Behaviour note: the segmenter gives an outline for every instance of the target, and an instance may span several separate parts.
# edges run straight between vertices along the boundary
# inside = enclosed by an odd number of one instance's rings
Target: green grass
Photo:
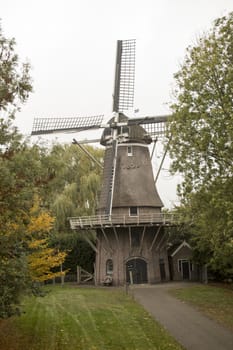
[[[7,320],[0,321],[0,350],[92,350],[96,349],[101,350],[109,349],[114,350],[150,350],[154,349],[161,350],[174,350],[183,348],[158,324],[154,321],[148,313],[129,296],[125,295],[124,292],[118,289],[106,288],[82,288],[64,286],[66,287],[50,287],[51,292],[44,297],[29,297],[24,300],[24,309],[25,313],[20,316]]]
[[[233,290],[209,285],[205,286],[203,285],[197,286],[188,287],[181,289],[176,289],[170,290],[170,293],[179,299],[186,302],[190,303],[201,311],[209,317],[219,322],[223,325],[233,330]]]

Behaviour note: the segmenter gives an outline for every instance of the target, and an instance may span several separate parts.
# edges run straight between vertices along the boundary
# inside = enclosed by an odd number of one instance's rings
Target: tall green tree
[[[69,250],[69,252],[64,266],[72,271],[76,270],[77,265],[81,265],[85,269],[91,272],[93,268],[94,256],[92,249],[89,245],[82,241],[84,236],[78,232],[71,232],[68,217],[77,216],[94,215],[96,209],[102,171],[86,154],[75,145],[59,145],[55,144],[52,148],[47,158],[43,158],[45,162],[44,167],[49,169],[51,180],[44,187],[44,203],[52,212],[55,218],[54,234],[52,238],[52,243],[59,248]],[[103,150],[87,146],[88,150],[97,160],[101,162],[103,157]],[[95,232],[89,232],[84,234],[93,241],[95,241]]]
[[[199,38],[194,46],[188,48],[185,59],[180,69],[175,75],[176,87],[174,93],[175,101],[171,107],[173,112],[169,125],[169,134],[171,134],[170,149],[170,155],[173,159],[172,170],[183,174],[183,182],[178,188],[181,199],[182,211],[190,223],[190,227],[193,232],[193,243],[203,262],[208,262],[214,270],[224,275],[233,273],[233,228],[232,224],[233,212],[233,185],[232,181],[233,173],[233,31],[233,12],[214,21],[212,29],[206,34]]]
[[[57,231],[64,232],[69,229],[69,224],[66,218],[72,216],[93,215],[95,212],[100,184],[102,169],[98,168],[94,162],[88,158],[86,154],[75,145],[60,144],[56,144],[44,151],[46,155],[41,161],[41,165],[44,170],[47,171],[47,180],[43,184],[44,178],[42,178],[41,184],[43,201],[43,205],[51,210],[56,218],[55,226]],[[101,161],[103,157],[103,151],[89,146],[89,152],[97,159]]]
[[[54,250],[51,245],[58,242],[62,247],[60,236],[66,235],[63,246],[73,249],[77,241],[75,236],[67,243],[67,233],[69,229],[67,218],[69,216],[93,213],[99,185],[99,173],[93,163],[86,159],[79,151],[76,146],[55,146],[51,148],[37,145],[29,146],[22,138],[14,124],[15,113],[20,110],[20,106],[25,103],[32,89],[31,79],[29,74],[30,64],[21,64],[15,50],[15,40],[5,38],[0,27],[0,317],[7,317],[17,312],[20,298],[35,277],[31,272],[36,270],[37,278],[40,274],[40,266],[47,256],[47,261],[43,266],[47,268],[45,276],[50,269],[47,263],[51,254],[50,265],[54,268]],[[29,244],[28,235],[31,222],[30,212],[34,205],[35,195],[40,197],[41,214],[48,209],[52,210],[56,217],[55,230],[47,232],[43,232],[43,243],[34,237],[35,242]],[[90,150],[100,159],[103,154],[98,150]],[[60,252],[57,261],[63,261],[64,254]],[[33,234],[37,234],[36,228]]]
[[[28,197],[30,197],[29,184],[32,175],[26,180],[26,175],[28,167],[24,168],[25,164],[25,159],[19,149],[24,150],[25,155],[27,152],[21,142],[21,136],[13,125],[15,114],[20,108],[20,104],[25,103],[32,88],[29,72],[30,67],[28,63],[20,64],[19,59],[15,51],[15,40],[6,38],[3,34],[1,26],[0,28],[0,317],[6,317],[17,311],[17,305],[21,291],[25,289],[27,277],[27,267],[22,239],[22,234],[21,227],[24,222],[25,218],[24,214],[28,204]]]
[[[28,237],[27,238],[28,227],[30,223],[30,211],[33,206],[35,195],[40,194],[41,190],[41,182],[45,183],[48,179],[47,170],[41,166],[43,157],[45,157],[44,152],[37,147],[30,147],[24,142],[18,143],[17,148],[8,142],[7,149],[0,151],[0,248],[0,317],[6,317],[14,313],[17,308],[20,296],[30,284],[30,277],[28,274],[28,261],[27,256],[29,252]]]

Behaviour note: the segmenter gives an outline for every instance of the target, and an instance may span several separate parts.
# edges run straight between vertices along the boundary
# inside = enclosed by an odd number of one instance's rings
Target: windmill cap
[[[100,143],[104,146],[109,145],[112,141],[112,130],[115,128],[119,129],[118,130],[119,142],[123,142],[125,143],[130,142],[138,143],[149,144],[153,141],[151,137],[146,131],[143,127],[137,124],[132,125],[128,125],[118,126],[115,122],[113,117],[108,121],[109,127],[105,128],[102,134]],[[118,123],[120,124],[128,121],[129,119],[128,117],[121,113],[119,115],[119,119]]]

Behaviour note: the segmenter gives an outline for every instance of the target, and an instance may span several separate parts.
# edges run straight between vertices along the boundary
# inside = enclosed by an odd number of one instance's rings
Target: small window
[[[133,150],[132,146],[128,146],[127,149],[128,156],[133,156]]]
[[[113,273],[113,263],[112,259],[108,259],[106,262],[106,275],[112,275]]]
[[[129,215],[132,216],[138,216],[138,207],[130,207],[129,211]]]

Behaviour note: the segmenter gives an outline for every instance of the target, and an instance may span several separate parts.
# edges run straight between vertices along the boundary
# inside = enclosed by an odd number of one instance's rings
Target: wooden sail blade
[[[134,99],[134,92],[135,70],[135,62],[136,42],[135,38],[130,40],[117,40],[117,54],[116,58],[115,79],[113,99],[113,112],[123,112],[133,107]]]
[[[141,125],[144,129],[148,135],[150,135],[152,139],[154,139],[158,136],[164,136],[166,132],[167,128],[167,121],[169,117],[169,115],[165,115],[161,116],[152,116],[140,118],[136,118],[130,119],[128,121],[128,125],[130,126],[137,125]]]
[[[31,135],[38,135],[54,133],[63,132],[77,132],[92,129],[96,129],[100,128],[103,120],[103,115],[97,115],[99,116],[83,117],[61,118],[35,118],[33,124]]]

